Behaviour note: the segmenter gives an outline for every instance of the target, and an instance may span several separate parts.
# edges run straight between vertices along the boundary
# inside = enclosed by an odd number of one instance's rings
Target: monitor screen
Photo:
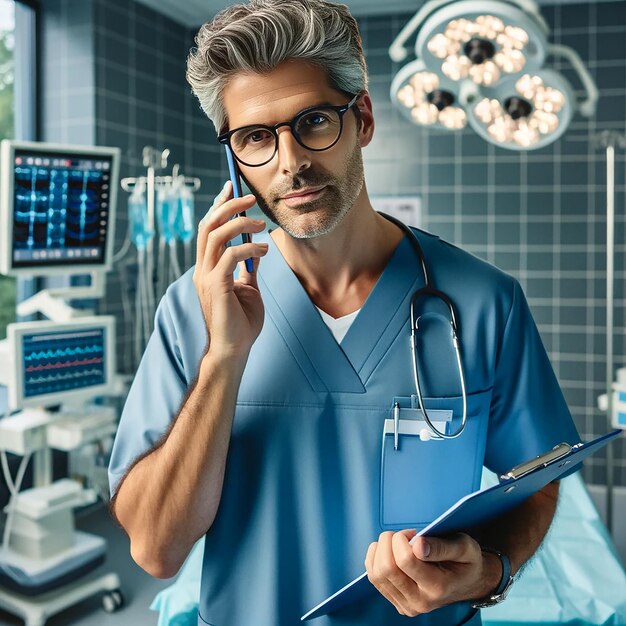
[[[69,330],[32,332],[21,335],[21,347],[22,363],[18,364],[22,371],[22,395],[24,400],[51,394],[58,394],[107,384],[106,327],[97,327]]]
[[[12,161],[13,177],[12,220],[13,225],[11,266],[15,269],[23,269],[46,266],[85,265],[104,264],[110,220],[111,178],[113,167],[113,158],[112,154],[57,152],[15,147]]]

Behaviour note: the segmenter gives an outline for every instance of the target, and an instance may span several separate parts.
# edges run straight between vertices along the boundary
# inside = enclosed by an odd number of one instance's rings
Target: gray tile
[[[554,167],[552,163],[543,161],[538,159],[535,153],[532,153],[529,158],[527,179],[531,185],[554,185]]]
[[[486,240],[487,222],[466,222],[461,225],[461,240],[460,245],[475,245],[484,243]]]
[[[130,62],[131,45],[127,39],[122,40],[116,37],[109,37],[104,39],[104,54],[106,55],[107,63],[112,62],[120,65],[128,69]]]
[[[543,271],[552,268],[553,261],[553,257],[552,253],[527,251],[525,254],[527,269],[531,271]]]
[[[529,222],[527,226],[527,241],[533,245],[549,245],[553,243],[554,239],[554,227],[552,223],[540,222]],[[519,226],[515,229],[519,232]]]
[[[452,133],[441,131],[433,131],[428,134],[428,139],[429,157],[448,157],[453,158],[455,154],[455,146],[456,136]]]
[[[594,77],[598,88],[601,94],[607,89],[623,89],[626,81],[626,64],[622,65],[623,64],[616,65],[612,63],[610,66],[595,68]]]
[[[563,29],[570,29],[574,28],[579,29],[588,27],[590,21],[589,8],[589,4],[575,4],[566,6],[564,5],[560,6],[557,16],[560,16],[560,27]]]
[[[453,215],[455,210],[455,197],[453,193],[447,191],[441,192],[433,192],[428,195],[428,205],[430,214],[440,216],[449,215]]]
[[[529,189],[527,200],[527,211],[529,215],[539,215],[543,216],[552,214],[554,209],[554,196],[552,192],[540,191],[533,191],[531,186]]]
[[[495,244],[500,246],[503,245],[509,245],[516,246],[520,244],[520,230],[518,225],[508,223],[496,222],[495,227]]]
[[[624,59],[624,55],[626,54],[626,43],[622,32],[604,32],[601,36],[601,45],[596,46],[596,61],[611,61],[615,59]],[[616,3],[618,6],[623,3]]]
[[[561,201],[561,214],[565,216],[570,215],[586,216],[589,212],[589,206],[590,204],[586,193],[571,192],[564,189],[560,191]]]
[[[474,193],[469,192],[473,190],[469,188],[463,191],[460,196],[460,204],[463,215],[474,216],[483,216],[487,215],[489,203],[487,194],[482,188],[476,188]]]
[[[573,305],[561,304],[559,308],[560,314],[560,324],[579,326],[584,327],[587,323],[587,312],[586,307]]]
[[[568,271],[586,271],[590,269],[589,267],[587,254],[578,252],[562,252],[559,256],[560,269]],[[561,237],[561,243],[565,245],[570,245],[569,241]]]
[[[608,26],[612,27],[618,25],[622,25],[626,24],[626,2],[621,0],[616,2],[598,2],[596,8],[596,18],[598,27]]]
[[[533,281],[529,282],[526,292],[527,298],[553,298],[553,283],[552,279],[546,278],[535,278]]]
[[[129,14],[128,7],[123,6],[123,2],[107,2],[105,7],[103,2],[98,2],[96,23],[106,31],[117,35],[121,38],[128,40],[131,36],[131,15]]]
[[[563,223],[560,227],[560,240],[562,244],[571,245],[583,245],[588,243],[589,237],[588,225],[584,222],[576,222],[574,223]]]
[[[561,165],[561,183],[564,187],[574,185],[579,186],[587,184],[589,175],[588,170],[588,164],[585,162],[568,162]]]
[[[120,67],[116,67],[107,64],[99,68],[100,69],[97,82],[98,86],[107,92],[118,94],[123,97],[127,97],[129,93],[129,86],[131,82],[127,71]]]
[[[511,272],[515,272],[519,269],[520,261],[520,252],[496,251],[494,263],[498,268],[508,273]]]
[[[626,116],[626,103],[623,94],[604,94],[598,99],[597,112],[597,117],[606,122],[623,122]]]
[[[496,192],[494,200],[495,210],[496,216],[503,216],[520,215],[522,210],[522,199],[520,193],[510,192]]]
[[[441,165],[437,164],[431,164],[428,168],[427,176],[429,185],[434,187],[437,186],[450,186],[454,184],[454,168],[452,164],[445,164]]]
[[[369,73],[371,76],[380,75],[388,75],[391,71],[392,62],[390,57],[386,48],[378,49],[371,52],[366,55],[366,61]]]
[[[462,169],[461,180],[463,187],[477,187],[486,188],[488,180],[488,165],[485,163],[475,163],[469,162],[464,164]]]
[[[451,243],[455,243],[455,226],[451,223],[441,223],[433,224],[429,229],[430,232],[437,235],[442,239]]]

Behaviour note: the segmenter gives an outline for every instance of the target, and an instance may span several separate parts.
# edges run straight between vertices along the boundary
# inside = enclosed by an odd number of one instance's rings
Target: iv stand
[[[612,384],[614,376],[614,361],[613,346],[614,324],[614,265],[615,199],[615,147],[626,148],[626,137],[614,131],[604,131],[595,137],[596,147],[606,149],[607,175],[607,229],[606,266],[606,378],[607,414],[612,420],[614,404]],[[606,499],[606,523],[608,530],[611,535],[613,530],[613,512],[614,478],[613,474],[614,456],[613,448],[608,445],[606,455],[607,472],[606,481],[607,486]]]
[[[155,199],[156,191],[159,186],[170,184],[176,180],[180,179],[186,187],[190,187],[195,192],[200,188],[201,182],[199,178],[179,175],[179,164],[174,165],[172,175],[156,175],[157,170],[162,170],[167,167],[170,150],[166,149],[161,151],[146,145],[143,149],[143,164],[147,169],[146,176],[123,178],[120,182],[121,188],[130,193],[138,183],[145,184],[148,227],[151,233],[156,234],[156,204]],[[145,256],[145,270],[148,278],[146,282],[144,295],[149,313],[144,315],[143,326],[143,336],[144,348],[147,343],[151,334],[154,315],[156,308],[155,284],[159,290],[158,297],[162,296],[161,284],[163,279],[155,262],[156,250],[154,243],[154,237],[150,237],[146,243]],[[130,248],[130,238],[125,246],[115,255],[114,260],[119,261],[123,259]],[[137,359],[139,359],[140,349],[136,344]],[[158,262],[162,265],[162,249]]]
[[[148,219],[151,232],[155,232],[155,173],[156,169],[164,169],[167,165],[167,160],[170,152],[167,148],[161,152],[147,145],[143,150],[143,164],[147,169],[147,199]],[[148,301],[149,311],[154,312],[155,308],[154,275],[154,239],[152,236],[147,243],[147,265],[146,269],[148,278]],[[150,318],[150,324],[152,324],[152,318]],[[152,330],[150,327],[148,335]]]

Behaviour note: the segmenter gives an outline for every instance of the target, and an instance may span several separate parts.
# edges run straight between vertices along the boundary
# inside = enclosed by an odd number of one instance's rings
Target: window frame
[[[38,0],[14,0],[15,6],[15,65],[14,96],[15,106],[14,135],[15,139],[36,141],[41,139],[40,114],[40,71],[39,44],[40,6]],[[18,277],[16,287],[16,304],[32,296],[42,288],[41,279]],[[34,316],[17,316],[18,321],[33,320]]]

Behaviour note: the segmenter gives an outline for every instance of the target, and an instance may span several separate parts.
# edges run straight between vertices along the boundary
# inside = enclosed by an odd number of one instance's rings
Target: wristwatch
[[[495,590],[485,598],[473,602],[472,607],[476,609],[488,608],[502,602],[506,597],[515,579],[511,574],[511,566],[509,558],[504,554],[498,550],[485,547],[481,547],[482,551],[494,554],[498,556],[501,562],[503,571],[501,579]]]

